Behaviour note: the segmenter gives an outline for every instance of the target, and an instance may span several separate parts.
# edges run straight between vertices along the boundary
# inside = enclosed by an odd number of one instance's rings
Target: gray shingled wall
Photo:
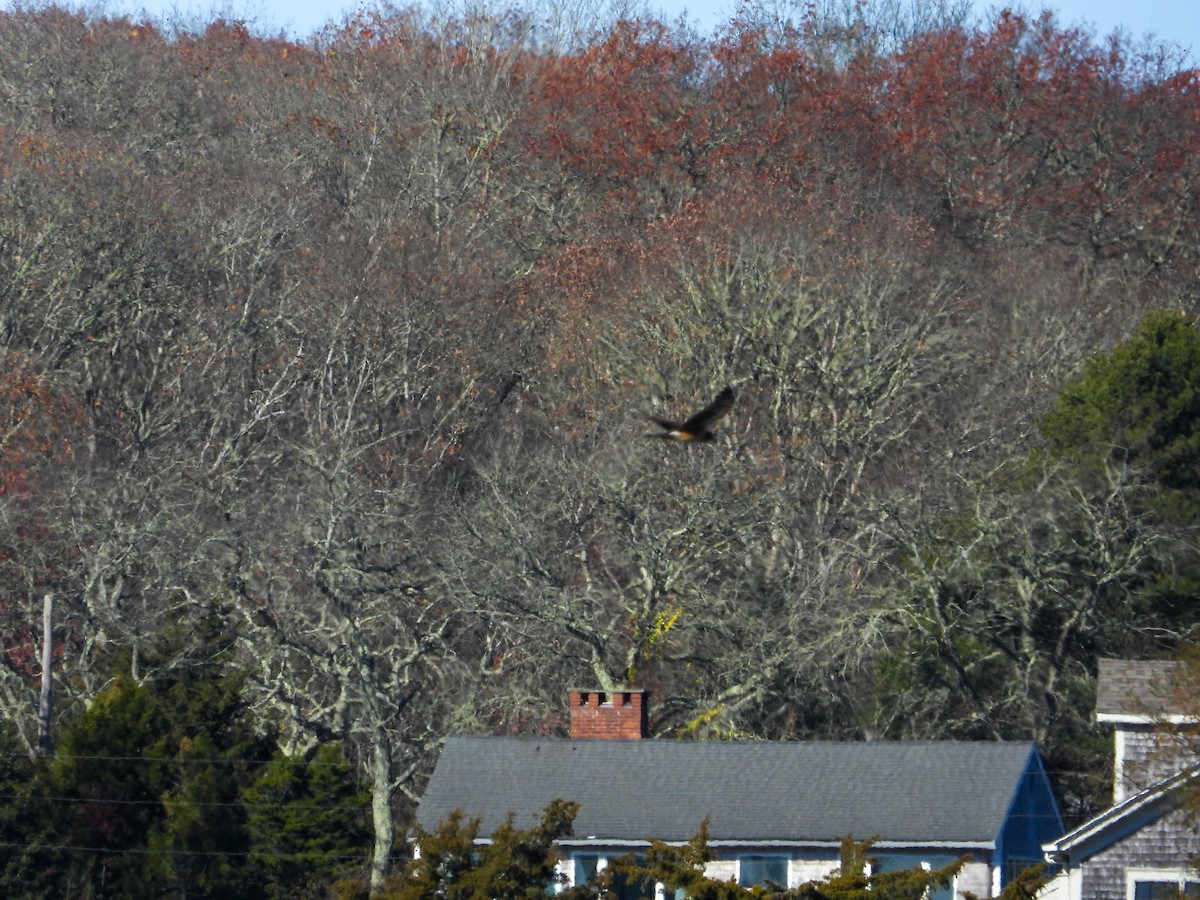
[[[1185,811],[1175,811],[1144,827],[1092,857],[1083,869],[1083,896],[1089,900],[1126,900],[1126,869],[1174,869],[1187,868],[1189,860],[1200,854],[1200,837],[1189,823]]]

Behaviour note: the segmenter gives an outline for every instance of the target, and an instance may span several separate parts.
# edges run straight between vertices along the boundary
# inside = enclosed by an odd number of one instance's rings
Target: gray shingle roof
[[[943,742],[750,742],[643,740],[624,741],[518,737],[452,737],[447,740],[419,808],[418,822],[430,830],[455,809],[482,818],[481,834],[490,834],[511,810],[519,827],[532,826],[550,800],[561,798],[582,803],[573,829],[575,838],[687,840],[708,817],[710,841],[835,841],[847,836],[913,843],[992,844],[998,837],[1035,748],[1029,743]]]
[[[1156,717],[1174,712],[1173,691],[1181,670],[1180,663],[1172,661],[1144,661],[1113,659],[1099,659],[1098,666],[1096,712],[1098,716]]]

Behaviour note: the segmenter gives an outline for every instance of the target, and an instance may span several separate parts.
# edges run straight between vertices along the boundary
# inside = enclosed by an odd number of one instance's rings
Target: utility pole
[[[53,594],[49,593],[44,596],[42,664],[41,687],[38,711],[38,746],[40,755],[48,757],[53,755],[54,749],[50,731],[52,704],[53,631]]]

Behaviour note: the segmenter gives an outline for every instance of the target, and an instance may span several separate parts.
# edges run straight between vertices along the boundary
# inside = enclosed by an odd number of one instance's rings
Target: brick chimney
[[[570,705],[569,731],[571,739],[640,739],[648,736],[648,712],[646,704],[646,692],[642,690],[622,690],[609,693],[600,691],[570,690]]]

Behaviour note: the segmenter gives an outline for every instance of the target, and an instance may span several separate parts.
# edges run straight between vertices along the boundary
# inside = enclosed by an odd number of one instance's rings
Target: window
[[[1040,859],[1011,857],[1007,860],[1004,867],[1002,885],[1007,885],[1026,869],[1038,865],[1044,861]]]
[[[609,857],[595,853],[574,853],[571,857],[571,885],[582,885],[593,881],[598,873],[607,867],[610,861]],[[624,877],[619,877],[614,880],[611,893],[617,900],[647,900],[656,896],[656,885],[652,882],[628,882]]]
[[[1181,882],[1178,878],[1173,880],[1141,880],[1135,881],[1134,886],[1133,900],[1177,900],[1181,897],[1200,896],[1200,882],[1190,881]]]
[[[913,870],[918,867],[928,870],[939,869],[955,861],[958,857],[947,855],[919,855],[898,854],[881,854],[874,857],[873,871],[881,873]],[[929,900],[953,900],[956,892],[953,881],[946,888],[936,889],[928,894]]]
[[[738,857],[738,883],[742,886],[768,886],[772,884],[787,888],[788,876],[788,857],[778,855],[743,855]]]
[[[1177,900],[1182,897],[1200,897],[1200,881],[1194,870],[1132,870],[1127,873],[1127,899],[1132,900]]]
[[[607,861],[598,854],[577,853],[572,855],[572,885],[582,885],[592,881]]]
[[[614,880],[612,892],[618,900],[653,900],[657,894],[657,885],[651,880],[629,882],[624,877],[619,877]]]

